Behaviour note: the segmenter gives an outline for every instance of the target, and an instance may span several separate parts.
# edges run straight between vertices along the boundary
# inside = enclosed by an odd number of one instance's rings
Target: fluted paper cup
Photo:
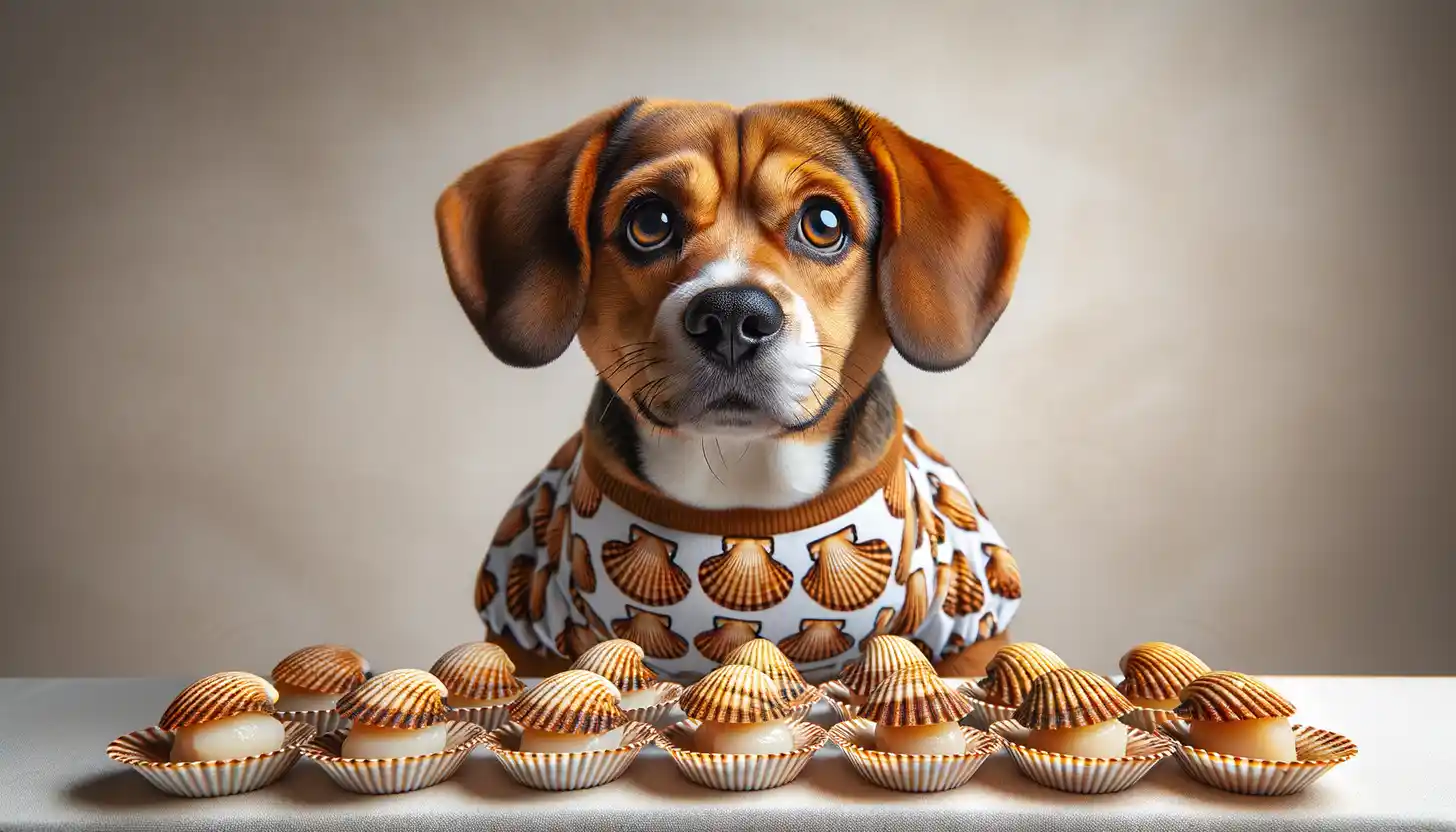
[[[622,744],[619,748],[567,753],[536,753],[519,751],[522,727],[512,723],[492,731],[485,743],[495,754],[509,775],[522,786],[547,791],[569,791],[596,787],[614,781],[623,775],[642,749],[656,740],[659,732],[646,722],[631,722],[623,726]]]
[[[878,787],[900,791],[926,793],[955,789],[967,783],[985,761],[1001,747],[1001,741],[995,736],[969,726],[958,726],[966,738],[966,751],[960,754],[948,755],[910,755],[884,752],[874,749],[875,722],[858,718],[836,724],[829,730],[829,737],[844,753],[861,777]]]
[[[1191,778],[1212,787],[1235,793],[1260,796],[1283,796],[1300,792],[1340,764],[1357,756],[1358,748],[1351,740],[1334,732],[1297,724],[1291,726],[1295,736],[1297,762],[1268,761],[1223,754],[1196,748],[1188,744],[1188,723],[1179,719],[1162,725],[1158,731],[1173,743],[1180,768]]]
[[[792,782],[827,739],[827,732],[820,726],[806,722],[791,723],[795,748],[788,753],[765,754],[717,754],[694,750],[693,738],[700,722],[694,719],[686,719],[670,726],[661,732],[657,743],[671,755],[683,775],[692,782],[709,788],[726,791],[754,791],[776,788]]]
[[[316,736],[315,728],[304,723],[284,722],[284,743],[278,751],[225,761],[171,762],[169,758],[175,734],[157,727],[151,727],[119,737],[111,742],[107,749],[107,757],[131,767],[161,792],[180,797],[203,798],[233,795],[257,790],[276,782],[295,765],[305,744]]]
[[[632,721],[654,725],[668,715],[671,710],[675,707],[684,689],[682,685],[670,682],[659,682],[655,686],[659,691],[658,701],[652,705],[640,708],[626,709],[625,712]]]
[[[402,793],[430,787],[447,780],[459,770],[473,748],[485,741],[487,731],[472,722],[449,722],[445,750],[433,754],[394,758],[370,759],[347,758],[341,755],[342,745],[349,729],[340,730],[317,738],[303,748],[302,753],[319,764],[333,781],[346,790],[361,794],[378,795]]]
[[[1094,758],[1060,754],[1030,747],[1024,744],[1030,730],[1016,721],[998,721],[991,726],[991,732],[1000,737],[1023,775],[1041,785],[1062,791],[1084,794],[1101,794],[1122,791],[1133,786],[1149,773],[1160,762],[1174,753],[1173,744],[1165,738],[1133,728],[1128,728],[1127,755],[1113,758]]]
[[[969,718],[971,724],[983,730],[989,730],[990,726],[997,722],[1014,720],[1015,708],[997,704],[987,701],[985,691],[973,682],[965,682],[957,690],[971,700],[972,708]]]

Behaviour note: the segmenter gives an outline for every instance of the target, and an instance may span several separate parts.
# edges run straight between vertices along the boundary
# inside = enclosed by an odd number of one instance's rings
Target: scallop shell
[[[934,491],[934,504],[936,509],[958,528],[973,531],[978,529],[977,518],[971,498],[961,489],[946,483],[933,474],[927,474],[927,478]]]
[[[579,535],[573,535],[571,539],[571,572],[572,582],[584,592],[592,593],[596,592],[596,574],[589,546],[586,540]]]
[[[1036,678],[1052,670],[1064,668],[1068,666],[1059,656],[1042,645],[1031,642],[1019,642],[1000,648],[986,664],[987,675],[977,683],[991,702],[1013,708],[1021,704]]]
[[[846,652],[854,643],[854,638],[842,632],[847,622],[843,619],[803,619],[797,632],[780,640],[777,645],[786,655],[796,662],[809,663],[827,660]]]
[[[600,643],[601,639],[589,628],[568,619],[556,636],[556,644],[559,654],[569,658],[579,656],[594,646]]]
[[[600,734],[625,724],[629,717],[620,707],[621,692],[609,681],[600,675],[585,670],[573,669],[556,674],[545,679],[512,702],[509,707],[512,721],[525,728],[568,734]]]
[[[396,669],[376,676],[339,699],[335,709],[341,718],[360,724],[386,728],[422,728],[448,720],[448,710],[444,700],[447,690],[446,686],[432,674],[417,669]]]
[[[895,582],[902,585],[907,581],[913,565],[914,553],[919,540],[917,513],[907,513],[901,523],[901,540],[895,568]],[[913,493],[913,485],[910,487]]]
[[[1217,671],[1202,675],[1191,682],[1180,694],[1181,704],[1174,709],[1175,714],[1184,719],[1203,721],[1233,721],[1249,719],[1289,717],[1295,714],[1295,707],[1279,693],[1258,679],[1244,674],[1230,671]]]
[[[879,635],[884,635],[889,634],[889,628],[890,622],[894,619],[896,612],[895,608],[891,607],[883,607],[878,610],[871,632],[864,637],[860,642],[861,651],[869,639]]]
[[[572,665],[572,669],[589,671],[605,677],[623,692],[643,690],[657,684],[658,676],[643,663],[644,649],[634,642],[624,639],[611,639],[597,644],[579,655]]]
[[[795,666],[793,660],[769,639],[755,638],[733,650],[722,663],[730,665],[744,665],[760,670],[774,680],[785,699],[793,703],[812,689]]]
[[[627,605],[625,609],[628,617],[613,620],[612,629],[617,637],[632,641],[642,646],[646,655],[654,658],[665,659],[679,658],[686,654],[688,646],[686,640],[671,630],[671,617]]]
[[[531,516],[531,523],[535,544],[538,548],[546,545],[547,539],[546,533],[554,508],[556,496],[555,488],[549,483],[542,482],[538,488],[532,503]]]
[[[1064,667],[1048,671],[1034,680],[1028,693],[1015,712],[1014,719],[1021,724],[1034,730],[1043,730],[1090,726],[1117,719],[1135,707],[1103,676],[1087,671]]]
[[[982,549],[989,559],[986,568],[987,585],[991,592],[1006,599],[1019,599],[1022,595],[1021,580],[1018,566],[1008,550],[995,544],[983,544]]]
[[[554,565],[558,563],[564,551],[566,540],[570,533],[570,508],[563,504],[555,509],[547,526],[546,533],[546,551],[548,562]]]
[[[793,574],[790,569],[773,558],[773,538],[723,537],[723,553],[705,559],[699,566],[699,583],[705,594],[719,606],[736,611],[752,611],[766,609],[784,601],[793,586]]]
[[[951,688],[928,666],[913,665],[902,668],[874,687],[860,713],[860,717],[889,727],[905,727],[957,722],[971,712],[972,704],[966,696]]]
[[[1162,642],[1149,642],[1132,647],[1118,662],[1124,678],[1118,685],[1119,690],[1131,698],[1162,700],[1177,698],[1182,690],[1199,676],[1212,672],[1211,668],[1192,653],[1173,644]]]
[[[914,572],[906,586],[904,599],[898,613],[888,626],[888,632],[897,635],[909,636],[918,631],[929,611],[929,604],[925,571],[921,569]]]
[[[894,476],[893,471],[886,483],[882,492],[889,514],[898,519],[905,519],[909,502],[909,494],[907,490],[910,486],[908,474],[901,469],[900,476]]]
[[[879,635],[866,640],[861,646],[861,656],[859,660],[845,666],[840,673],[840,682],[852,692],[862,696],[868,695],[875,686],[903,668],[914,666],[931,668],[926,656],[910,640],[894,635]]]
[[[809,544],[808,549],[814,563],[803,577],[802,586],[809,595],[827,609],[838,611],[856,610],[869,605],[885,590],[891,570],[892,552],[883,540],[856,541],[857,533],[855,526],[851,525]]]
[[[174,731],[180,728],[246,713],[275,713],[278,692],[268,681],[252,673],[232,671],[226,671],[205,676],[184,688],[165,710],[158,724],[163,730]]]
[[[556,565],[548,562],[533,572],[530,582],[527,614],[527,620],[533,622],[545,619],[547,594],[550,586],[551,579],[557,569]]]
[[[602,640],[613,638],[612,631],[604,621],[598,616],[584,597],[573,587],[570,591],[571,598],[573,606],[583,617],[586,621],[587,627]]]
[[[698,633],[693,640],[693,644],[702,655],[712,661],[722,663],[731,651],[757,637],[762,627],[762,622],[730,618],[720,616],[713,619],[713,629]]]
[[[626,595],[633,600],[653,606],[668,606],[678,603],[686,597],[691,587],[691,578],[674,562],[677,551],[677,543],[653,534],[633,523],[629,530],[630,541],[609,540],[602,545],[601,562],[609,578]]]
[[[599,509],[602,501],[602,492],[583,467],[572,486],[571,504],[574,510],[581,517],[593,517]]]
[[[274,667],[270,675],[275,684],[279,683],[310,692],[337,694],[345,693],[366,681],[370,669],[367,660],[357,651],[341,645],[325,644],[306,647],[289,654]]]
[[[506,606],[508,614],[515,619],[526,619],[530,613],[530,602],[531,586],[535,570],[535,561],[532,555],[520,555],[513,558],[507,571],[506,588]]]
[[[498,591],[497,578],[488,570],[488,560],[482,562],[477,575],[477,580],[475,584],[474,601],[477,611],[484,611],[496,595]]]
[[[949,565],[951,574],[947,593],[941,607],[946,614],[955,617],[968,616],[981,610],[984,605],[984,588],[980,580],[973,571],[970,558],[963,552],[956,550]]]
[[[985,640],[994,637],[999,631],[997,620],[993,612],[987,611],[981,618],[978,623],[978,640]]]
[[[569,467],[575,459],[582,442],[582,431],[577,431],[561,445],[551,458],[547,466],[548,470],[563,470]]]
[[[507,511],[497,528],[492,540],[492,546],[504,546],[515,540],[531,524],[527,506],[523,503],[513,506]]]
[[[905,425],[905,434],[924,456],[941,465],[948,466],[949,462],[918,430],[910,426]]]
[[[778,684],[763,671],[744,665],[722,665],[685,690],[679,701],[679,707],[690,717],[701,721],[734,724],[755,723],[785,718],[790,714],[791,706],[780,692]]]
[[[507,698],[520,693],[526,686],[515,677],[515,665],[503,649],[497,645],[483,641],[460,644],[441,655],[431,667],[430,672],[443,684],[450,695],[480,700]]]

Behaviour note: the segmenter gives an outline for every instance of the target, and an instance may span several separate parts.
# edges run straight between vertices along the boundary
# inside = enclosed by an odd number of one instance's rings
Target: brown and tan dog
[[[899,622],[914,605],[914,630],[945,675],[976,675],[1005,636],[1010,610],[935,623],[926,612],[969,610],[971,593],[1020,598],[1016,567],[948,464],[902,420],[881,366],[892,347],[919,370],[946,371],[969,361],[1009,301],[1029,225],[1020,202],[994,177],[851,103],[832,99],[750,106],[634,100],[593,115],[558,134],[506,150],[466,173],[439,198],[436,214],[445,263],[455,294],[492,353],[511,366],[536,367],[556,359],[576,338],[600,374],[585,426],[526,490],[503,522],[477,583],[476,606],[527,676],[562,669],[576,649],[613,634],[656,638],[653,626],[699,601],[692,581],[715,577],[668,529],[711,539],[717,558],[744,527],[772,537],[833,519],[813,507],[880,490],[892,517],[901,484],[885,481],[884,470],[910,471],[911,519],[885,546],[930,553],[917,591],[911,570],[883,580]],[[773,596],[781,568],[820,603],[813,605],[785,587],[768,615],[781,615],[802,633],[839,605],[827,598],[830,560],[820,560],[819,540],[796,568],[784,539],[741,570],[766,576],[752,592]],[[667,664],[714,653],[711,624],[700,626],[704,639],[669,632],[659,652]],[[607,501],[655,520],[588,540],[604,491]],[[880,581],[875,548],[862,545],[844,580]],[[850,616],[831,626],[845,642],[873,633]],[[760,607],[708,593],[730,616]],[[946,534],[977,526],[971,555]],[[865,607],[877,632],[896,625],[870,601]],[[618,561],[648,570],[641,577],[613,566]],[[644,596],[649,580],[667,594]],[[662,540],[658,554],[640,542]]]

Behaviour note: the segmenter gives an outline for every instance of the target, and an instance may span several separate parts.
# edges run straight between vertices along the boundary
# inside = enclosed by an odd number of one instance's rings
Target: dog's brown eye
[[[626,236],[631,245],[638,250],[644,252],[656,250],[666,245],[672,238],[674,230],[674,215],[670,205],[664,200],[653,198],[641,203],[631,209],[626,221]]]
[[[845,238],[847,222],[840,208],[833,201],[823,198],[813,198],[806,203],[800,218],[800,232],[805,242],[817,249],[831,251],[840,247]]]

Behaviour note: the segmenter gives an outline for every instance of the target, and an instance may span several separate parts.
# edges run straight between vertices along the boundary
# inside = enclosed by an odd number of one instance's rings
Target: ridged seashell
[[[513,506],[507,511],[497,528],[492,540],[492,546],[503,546],[512,542],[529,527],[530,523],[529,513],[526,504],[522,503]]]
[[[628,716],[620,707],[621,693],[611,682],[598,674],[583,670],[567,670],[545,679],[512,702],[509,707],[511,720],[525,728],[568,734],[600,734],[618,727],[628,722]]]
[[[573,584],[585,592],[592,593],[596,592],[596,575],[589,546],[586,540],[579,535],[573,535],[571,541],[571,572]]]
[[[995,544],[982,544],[983,551],[989,558],[986,568],[986,578],[988,587],[992,593],[1007,599],[1018,599],[1022,596],[1021,580],[1018,566],[1008,550]]]
[[[583,467],[572,486],[572,505],[577,514],[582,517],[593,517],[599,509],[602,499],[602,492]]]
[[[613,639],[595,645],[581,654],[573,663],[571,668],[593,672],[609,680],[623,693],[646,689],[656,684],[658,680],[657,674],[643,663],[645,650],[637,643],[624,639]]]
[[[686,654],[688,645],[686,640],[671,630],[671,617],[627,605],[625,609],[628,617],[612,621],[612,630],[617,637],[632,641],[642,646],[646,655],[654,658],[667,659],[679,658]]]
[[[930,669],[930,663],[920,649],[907,639],[893,635],[879,635],[866,640],[861,646],[861,656],[859,660],[845,666],[840,673],[840,682],[851,691],[865,697],[881,682],[903,668],[917,666]]]
[[[481,641],[460,644],[441,655],[428,671],[443,684],[450,695],[478,700],[499,699],[516,695],[526,687],[515,676],[515,665],[502,648],[495,644]]]
[[[969,556],[957,549],[953,554],[950,564],[951,580],[942,608],[946,614],[957,617],[970,615],[981,610],[984,605],[984,588],[979,578],[974,573]]]
[[[563,470],[569,467],[575,459],[582,442],[582,431],[577,431],[561,445],[551,458],[547,466],[548,470]]]
[[[555,564],[548,562],[533,572],[529,589],[528,608],[527,620],[533,622],[543,620],[546,613],[546,601],[551,579],[557,568]]]
[[[549,483],[542,482],[538,488],[532,503],[531,516],[531,522],[535,545],[542,548],[547,542],[546,532],[554,509],[556,495],[555,488]]]
[[[601,639],[589,628],[569,619],[565,623],[556,638],[556,644],[558,651],[564,656],[570,658],[579,656],[594,646],[600,643]]]
[[[790,569],[773,558],[773,538],[756,538],[724,537],[723,542],[723,553],[706,559],[699,565],[699,583],[705,594],[717,604],[728,609],[740,611],[753,611],[769,608],[783,601],[793,587],[793,575]]]
[[[856,541],[857,529],[851,525],[809,544],[808,550],[814,562],[802,579],[802,586],[809,595],[827,609],[839,611],[857,610],[870,604],[884,591],[890,575],[892,556],[890,548],[881,540]]]
[[[941,465],[947,466],[951,463],[916,429],[907,425],[905,429],[905,434],[916,447],[928,458]]]
[[[978,623],[978,640],[985,640],[994,637],[999,631],[997,620],[993,612],[987,611],[981,618]]]
[[[564,551],[566,540],[570,532],[570,508],[563,504],[555,509],[547,526],[546,533],[546,550],[548,562],[554,565],[558,563]]]
[[[1133,710],[1134,706],[1103,676],[1087,671],[1064,667],[1049,671],[1034,679],[1026,696],[1015,711],[1014,720],[1033,730],[1046,730],[1089,726],[1116,719]]]
[[[499,591],[496,578],[488,569],[488,561],[483,561],[478,572],[474,595],[475,608],[479,611],[484,611]]]
[[[1000,648],[986,664],[987,675],[977,683],[993,703],[1015,708],[1019,705],[1030,690],[1033,681],[1038,677],[1052,670],[1066,668],[1067,664],[1055,653],[1042,645],[1031,642],[1018,642]]]
[[[530,602],[531,586],[535,569],[534,557],[530,555],[520,555],[513,558],[507,571],[506,588],[506,606],[508,614],[514,619],[527,619],[530,613]]]
[[[310,692],[337,694],[345,693],[366,681],[370,669],[367,660],[357,651],[341,645],[325,644],[306,647],[291,653],[275,665],[270,675],[275,684],[279,683]]]
[[[917,470],[920,466],[919,462],[915,455],[910,449],[910,444],[902,435],[900,443],[900,452],[904,461]]]
[[[847,622],[843,619],[803,619],[797,632],[780,640],[777,646],[795,662],[809,663],[827,660],[846,652],[854,643],[854,639],[843,631]]]
[[[671,606],[686,597],[691,587],[691,578],[674,562],[677,551],[677,543],[653,534],[633,523],[629,530],[630,541],[609,540],[602,545],[601,562],[609,578],[626,595],[636,601],[653,606]]]
[[[909,476],[902,470],[892,472],[885,485],[882,493],[888,510],[892,516],[898,519],[905,519],[909,502]],[[902,475],[895,477],[895,472]]]
[[[1181,703],[1173,712],[1181,718],[1199,721],[1233,721],[1249,719],[1289,717],[1295,714],[1295,707],[1279,693],[1258,679],[1244,674],[1230,671],[1216,671],[1199,676],[1183,689],[1180,695]]]
[[[898,613],[889,625],[889,633],[897,635],[909,636],[918,631],[929,611],[929,600],[927,590],[925,571],[921,569],[914,571],[906,585],[905,595]]]
[[[926,476],[934,491],[934,504],[936,509],[958,528],[974,531],[978,529],[977,517],[970,496],[960,489],[944,482],[933,473]]]
[[[919,638],[910,638],[909,640],[914,647],[918,650],[927,661],[932,661],[934,657],[934,652],[926,642]]]
[[[701,721],[734,724],[755,723],[788,717],[791,709],[774,680],[758,669],[744,665],[721,665],[684,691],[679,701],[679,707],[690,717]]]
[[[896,561],[895,572],[896,583],[902,585],[907,581],[913,565],[914,553],[919,541],[918,520],[918,512],[907,512],[901,524],[901,535],[900,546]],[[915,486],[910,485],[912,494]]]
[[[184,688],[165,710],[158,724],[164,730],[174,731],[179,728],[246,713],[275,713],[278,693],[268,681],[252,673],[225,671],[201,678]]]
[[[933,535],[935,517],[928,498],[917,489],[912,494],[916,511],[916,542],[917,548],[925,535],[931,535],[931,549],[932,559],[936,558],[935,546],[937,542]]]
[[[1118,685],[1119,690],[1129,697],[1147,700],[1164,700],[1177,698],[1182,690],[1199,676],[1212,672],[1211,668],[1191,652],[1172,644],[1163,642],[1150,642],[1134,646],[1118,662],[1124,678]]]
[[[357,723],[376,727],[418,729],[445,721],[449,715],[444,699],[448,689],[437,677],[425,671],[413,669],[398,669],[382,673],[340,698],[335,709],[341,718]]]
[[[784,698],[790,702],[796,701],[812,688],[796,668],[792,659],[770,640],[762,638],[755,638],[733,650],[724,660],[724,664],[749,666],[761,671],[774,680]]]
[[[861,649],[868,640],[876,636],[889,634],[889,628],[890,622],[894,619],[896,612],[895,608],[891,607],[883,607],[878,610],[871,632],[861,639],[860,643]]]
[[[732,650],[757,637],[762,627],[762,622],[730,618],[720,616],[713,619],[713,629],[698,633],[693,640],[693,644],[702,655],[712,661],[721,663]]]
[[[586,621],[587,627],[602,640],[613,638],[612,630],[596,613],[584,597],[573,587],[570,591],[571,599],[574,607],[583,617]]]
[[[858,716],[893,728],[956,722],[971,712],[972,704],[966,696],[951,688],[928,666],[913,665],[902,668],[874,687]]]

